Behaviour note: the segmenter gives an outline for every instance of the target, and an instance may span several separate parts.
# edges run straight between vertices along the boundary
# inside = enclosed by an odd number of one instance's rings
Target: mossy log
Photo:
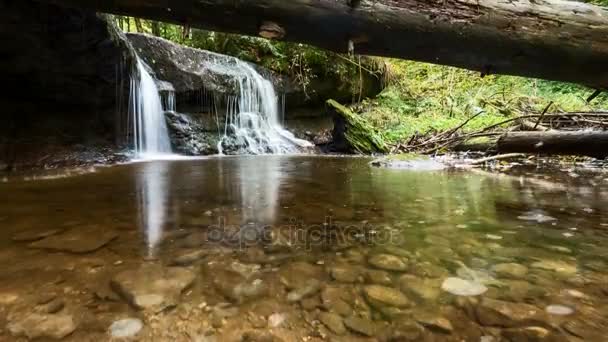
[[[63,5],[182,24],[205,29],[300,42],[339,52],[351,50],[358,54],[394,57],[459,67],[478,71],[482,74],[507,74],[579,83],[598,88],[608,88],[608,11],[601,7],[574,1],[552,0],[454,0],[438,1],[416,0],[362,0],[354,3],[349,0],[164,0],[39,0]]]
[[[383,139],[363,117],[352,112],[351,110],[334,100],[329,100],[326,102],[328,110],[332,116],[334,121],[334,128],[332,132],[332,150],[338,152],[367,154],[378,153],[388,153],[389,149]]]

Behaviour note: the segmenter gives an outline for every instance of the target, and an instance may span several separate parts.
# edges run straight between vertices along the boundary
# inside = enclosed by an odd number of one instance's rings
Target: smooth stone
[[[348,283],[353,283],[358,282],[360,274],[357,270],[351,267],[332,267],[330,270],[330,274],[333,279],[339,282]]]
[[[136,335],[140,332],[143,327],[143,323],[140,319],[132,318],[126,318],[113,322],[109,328],[110,334],[113,338],[127,338],[132,337]]]
[[[374,336],[376,332],[375,324],[370,320],[363,318],[352,316],[344,320],[344,325],[349,329],[357,333],[370,337]]]
[[[543,311],[532,305],[521,303],[515,303],[491,299],[489,298],[483,298],[476,307],[476,316],[480,324],[487,326],[510,327],[520,326],[529,323],[544,322],[547,318]]]
[[[294,289],[300,287],[308,280],[312,278],[317,279],[321,279],[323,276],[323,270],[318,266],[305,262],[294,262],[290,263],[279,271],[279,278],[282,284],[284,284],[289,290]]]
[[[192,264],[203,258],[207,253],[207,251],[203,249],[197,249],[195,250],[185,251],[179,254],[172,260],[171,264],[178,266],[187,266]]]
[[[72,229],[66,232],[56,235],[52,235],[38,241],[29,244],[29,247],[41,249],[74,253],[88,253],[93,252],[103,247],[119,236],[116,232],[100,228],[98,229]]]
[[[332,313],[325,312],[321,312],[318,316],[319,321],[325,325],[329,330],[338,335],[342,335],[346,333],[346,328],[343,321],[342,317],[336,314]]]
[[[489,289],[484,285],[474,281],[453,277],[449,277],[444,280],[441,286],[441,289],[449,293],[459,296],[477,296],[484,293]]]
[[[546,312],[553,315],[558,315],[562,316],[569,315],[573,313],[574,313],[574,309],[571,308],[567,306],[561,305],[557,305],[553,304],[555,305],[548,305],[545,309]]]
[[[370,283],[382,285],[390,285],[392,284],[392,280],[390,275],[388,272],[380,270],[366,270],[365,272],[365,276],[366,280]]]
[[[408,317],[408,320],[404,322],[398,322],[396,326],[392,327],[391,328],[389,337],[389,341],[421,341],[421,338],[425,332],[424,327],[417,323],[412,321]]]
[[[309,279],[303,283],[301,287],[296,288],[288,293],[287,298],[287,302],[296,302],[319,292],[323,284],[318,280],[313,278],[314,279]]]
[[[63,300],[59,299],[56,299],[46,304],[42,307],[43,312],[50,314],[53,314],[58,312],[62,310],[65,306],[65,304]]]
[[[322,304],[325,309],[330,312],[336,313],[342,316],[346,317],[352,315],[354,309],[345,300],[341,298],[342,290],[338,288],[326,287],[321,293]]]
[[[446,334],[452,333],[454,329],[450,321],[443,317],[431,314],[418,314],[413,316],[416,320],[416,321],[430,330]]]
[[[49,315],[33,313],[23,319],[18,321],[9,323],[7,326],[7,330],[14,336],[24,336],[30,339],[62,339],[69,335],[76,330],[77,325],[75,323],[71,315],[65,314],[53,314]]]
[[[16,302],[19,297],[17,294],[11,293],[0,293],[0,304],[5,305],[14,304],[12,303]]]
[[[427,301],[432,302],[436,300],[440,295],[440,282],[437,280],[425,279],[421,279],[415,276],[411,275],[404,275],[399,278],[400,289],[405,293],[413,297],[419,301]]]
[[[450,274],[446,269],[427,261],[416,263],[411,267],[410,273],[420,277],[427,278],[441,278],[446,277]]]
[[[111,288],[128,301],[135,308],[148,311],[159,312],[166,308],[176,306],[183,291],[192,285],[195,279],[195,274],[188,269],[176,267],[163,267],[159,265],[145,265],[140,268],[131,270],[126,270],[119,273],[111,280]]]
[[[233,288],[234,299],[238,302],[242,302],[246,300],[258,298],[262,297],[268,294],[268,285],[261,279],[256,279],[250,280],[238,284]]]
[[[235,261],[230,264],[230,268],[233,272],[234,271],[242,276],[247,279],[248,279],[259,273],[261,266],[257,264],[247,264],[241,263],[237,261]]]
[[[551,271],[562,274],[567,275],[572,275],[577,273],[577,268],[576,266],[566,262],[555,260],[540,260],[542,261],[535,262],[531,264],[531,267],[539,269]]]
[[[276,328],[280,326],[285,322],[287,318],[285,314],[281,313],[274,313],[268,317],[268,326],[271,328]]]
[[[314,296],[312,297],[306,298],[300,301],[300,304],[303,309],[308,311],[316,309],[318,307],[322,306],[321,301],[318,296]]]
[[[514,263],[503,263],[494,265],[491,269],[498,277],[502,278],[506,278],[519,279],[523,278],[527,275],[528,271],[527,267],[520,264]]]
[[[550,331],[542,327],[534,326],[529,327],[506,329],[501,331],[501,335],[509,341],[526,342],[533,342],[552,341],[552,335]]]
[[[363,288],[363,292],[371,304],[381,305],[401,308],[410,306],[410,301],[403,293],[396,289],[384,286],[378,285],[368,285]]]
[[[49,229],[41,230],[29,230],[17,233],[13,235],[12,240],[20,242],[29,242],[39,240],[59,233],[64,231],[66,229],[54,228]]]
[[[369,264],[377,268],[390,271],[400,271],[400,272],[408,270],[407,260],[402,257],[398,257],[390,254],[376,254],[371,256],[368,260]]]

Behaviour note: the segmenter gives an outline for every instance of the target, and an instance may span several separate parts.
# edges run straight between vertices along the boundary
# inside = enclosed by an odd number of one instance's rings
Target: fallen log
[[[604,158],[608,156],[608,132],[602,131],[548,131],[544,132],[508,132],[504,134],[498,139],[497,146],[498,153],[508,153],[512,152],[545,154],[552,155],[584,155],[599,158]]]
[[[181,24],[192,27],[300,42],[343,53],[352,50],[356,53],[401,58],[459,67],[477,71],[483,76],[490,74],[507,74],[578,83],[597,88],[608,89],[608,70],[605,66],[608,59],[608,13],[605,8],[573,1],[553,0],[454,0],[438,1],[416,0],[239,0],[178,0],[170,1],[148,0],[37,0],[62,5]]]

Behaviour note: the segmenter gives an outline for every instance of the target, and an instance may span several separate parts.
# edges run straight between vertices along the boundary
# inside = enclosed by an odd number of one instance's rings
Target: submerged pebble
[[[455,277],[449,277],[444,280],[441,287],[446,292],[459,296],[476,296],[480,295],[484,293],[488,290],[487,287],[480,283],[473,281]]]
[[[563,305],[550,305],[545,308],[545,311],[549,313],[549,314],[558,315],[569,315],[573,313],[575,311],[571,308]]]
[[[132,337],[139,333],[143,327],[142,321],[136,318],[128,318],[119,320],[112,323],[110,327],[110,333],[113,338],[123,338]]]

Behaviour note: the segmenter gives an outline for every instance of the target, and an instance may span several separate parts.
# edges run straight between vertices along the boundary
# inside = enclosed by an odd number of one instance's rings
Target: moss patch
[[[338,134],[343,135],[345,143],[352,152],[356,152],[364,154],[379,153],[388,153],[389,149],[381,135],[377,133],[369,123],[365,119],[351,111],[351,110],[334,100],[328,100],[327,105],[336,117],[337,121],[341,122],[335,126],[340,126]],[[336,128],[333,133],[336,134]],[[333,140],[336,140],[335,135]]]

